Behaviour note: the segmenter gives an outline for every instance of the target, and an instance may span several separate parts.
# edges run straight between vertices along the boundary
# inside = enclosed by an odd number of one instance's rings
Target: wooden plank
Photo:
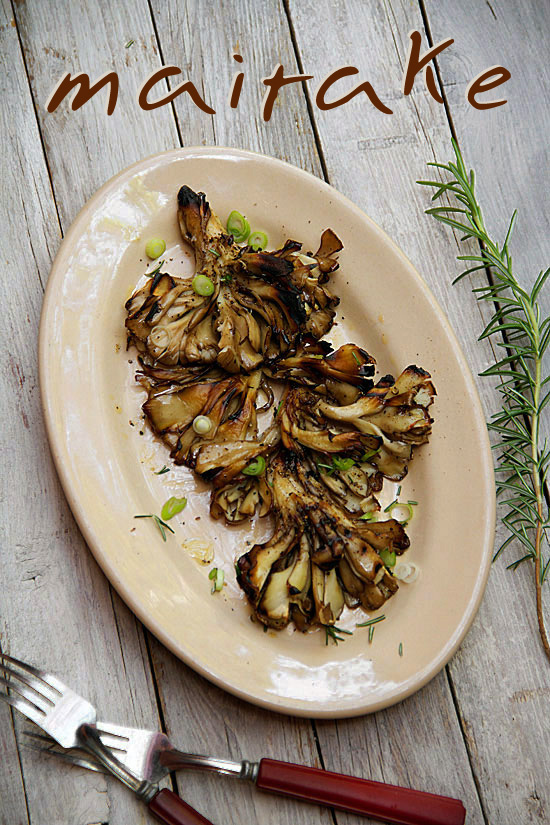
[[[270,121],[266,123],[261,116],[261,101],[266,88],[260,80],[270,75],[276,65],[281,62],[287,74],[299,74],[283,4],[280,0],[263,0],[259,3],[242,0],[231,2],[224,0],[217,5],[215,14],[206,13],[203,4],[192,2],[157,1],[152,4],[164,62],[180,66],[194,82],[217,115],[210,117],[200,112],[185,94],[176,98],[175,108],[184,145],[215,144],[219,146],[233,146],[276,156],[322,177],[321,167],[315,145],[315,139],[300,83],[292,84],[281,91]],[[238,109],[230,108],[228,101],[232,77],[237,69],[245,73]],[[243,57],[243,64],[237,64],[231,56],[236,53]]]
[[[42,291],[61,234],[20,49],[17,30],[10,22],[13,15],[8,3],[2,3],[3,104],[0,119],[3,150],[1,160],[4,197],[0,205],[1,222],[0,253],[5,272],[0,284],[3,318],[0,334],[3,356],[0,374],[1,454],[5,459],[1,525],[2,532],[0,638],[5,651],[52,670],[96,704],[100,711],[129,724],[159,726],[157,707],[140,631],[131,613],[111,594],[109,586],[82,541],[59,486],[45,438],[39,401],[36,343]],[[102,776],[73,769],[25,749],[19,736],[22,773],[21,781],[17,753],[6,729],[8,751],[1,750],[9,766],[1,772],[3,817],[7,823],[27,822],[25,792],[30,824],[70,822],[79,825],[110,821],[110,811],[117,811],[118,822],[146,822],[143,807],[118,783],[108,782]],[[17,734],[28,724],[15,713]],[[2,723],[7,719],[2,705]]]
[[[160,64],[157,45],[146,0],[139,0],[132,4],[105,4],[100,1],[76,5],[68,0],[56,3],[31,0],[17,7],[17,19],[25,52],[25,56],[62,226],[65,231],[80,209],[101,184],[125,167],[144,157],[180,145],[170,106],[149,112],[142,111],[136,102],[139,86]],[[75,113],[65,100],[53,114],[45,112],[45,104],[57,82],[65,72],[87,72],[93,81],[112,69],[118,73],[120,84],[117,106],[111,117],[106,114],[107,91],[103,91]],[[135,43],[126,49],[126,44],[133,39]]]
[[[260,103],[264,89],[259,82],[280,61],[288,71],[296,72],[297,68],[283,7],[277,0],[269,0],[260,4],[246,2],[222,4],[216,14],[205,16],[199,4],[172,2],[154,4],[154,17],[164,61],[184,66],[217,114],[211,118],[204,116],[184,97],[177,98],[175,107],[183,144],[233,145],[274,155],[321,175],[321,168],[303,94],[300,88],[285,90],[284,105],[276,107],[270,123],[263,123],[260,114]],[[160,645],[153,642],[154,658],[165,719],[169,733],[182,748],[233,758],[258,759],[265,755],[317,765],[317,751],[309,722],[279,716],[256,708],[228,695],[187,669]],[[327,810],[259,793],[253,787],[225,778],[191,773],[183,777],[186,799],[214,821],[222,820],[228,823],[261,822],[265,825],[329,823],[332,818]],[[236,65],[230,57],[235,50],[243,54],[246,76],[239,108],[233,112],[227,105],[228,88]]]
[[[473,0],[458,4],[445,1],[426,4],[431,34],[436,41],[450,32],[450,19],[457,42],[438,59],[454,125],[467,162],[477,170],[479,195],[490,230],[502,239],[513,209],[520,211],[512,250],[515,268],[523,284],[531,285],[539,270],[549,265],[547,192],[550,182],[548,135],[550,120],[547,102],[550,89],[550,74],[547,57],[550,47],[550,5],[532,0],[489,3]],[[515,573],[505,570],[505,565],[524,554],[516,543],[494,567],[485,603],[484,621],[479,623],[452,664],[451,671],[474,763],[490,821],[506,823],[544,821],[550,817],[550,793],[547,780],[550,770],[550,720],[548,714],[548,662],[544,660],[536,628],[532,564],[526,565]],[[511,80],[490,97],[506,97],[508,104],[488,111],[477,111],[466,103],[465,90],[471,79],[488,66],[501,64],[511,71]],[[550,313],[550,295],[547,290],[541,301],[545,313]],[[550,626],[550,597],[545,586],[546,621]],[[550,433],[550,415],[546,414],[543,429],[544,437]]]
[[[267,756],[319,767],[310,722],[278,715],[255,707],[226,693],[183,665],[154,639],[153,656],[167,729],[175,745],[181,749],[196,753],[208,753],[215,757],[255,761]],[[232,825],[240,825],[245,822],[266,825],[329,825],[332,821],[330,812],[325,809],[260,792],[253,785],[232,778],[189,771],[178,775],[179,789],[187,801],[215,823],[222,822]]]
[[[375,111],[365,97],[351,102],[341,109],[324,112],[314,109],[329,181],[367,211],[388,233],[413,261],[446,311],[460,339],[474,374],[480,371],[492,360],[491,347],[478,345],[472,331],[481,329],[482,316],[466,284],[454,289],[450,284],[457,271],[454,259],[458,247],[449,234],[421,214],[428,203],[427,193],[415,184],[415,180],[426,176],[426,162],[447,157],[450,150],[450,132],[443,108],[428,95],[420,79],[409,99],[402,96],[400,90],[410,30],[424,30],[418,6],[403,2],[368,4],[352,2],[336,6],[329,2],[290,2],[289,6],[304,69],[321,80],[334,68],[352,63],[361,70],[354,82],[369,80],[384,103],[394,110],[392,117]],[[456,718],[450,686],[442,675],[411,700],[363,722],[319,724],[319,738],[327,767],[353,771],[359,760],[352,753],[366,755],[374,776],[464,798],[469,822],[484,822],[469,761],[471,756],[465,746]],[[492,386],[478,382],[486,412],[491,413],[497,406]],[[318,47],[319,32],[330,32],[330,64]],[[486,600],[475,625],[484,624]],[[360,821],[339,815],[339,822]]]
[[[28,818],[26,806],[25,789],[18,751],[11,709],[6,703],[0,702],[0,752],[3,756],[2,763],[2,770],[0,774],[0,825],[28,825]]]
[[[108,120],[99,106],[89,104],[76,114],[60,110],[52,115],[38,112],[63,228],[97,186],[118,169],[145,155],[167,148],[174,143],[175,127],[169,122],[170,107],[143,116],[137,111],[135,121],[128,115],[136,110],[135,102],[127,100],[120,120],[116,113]],[[93,52],[85,37],[86,28],[92,20],[101,18],[100,5],[87,4],[84,21],[78,22],[66,9],[54,20],[43,6],[30,3],[20,10],[20,22],[26,57],[31,68],[33,93],[36,100],[45,100],[53,79],[61,70],[58,65],[64,55],[72,70],[85,69],[95,78],[113,63],[117,68],[121,46],[131,36],[139,43],[141,63],[125,75],[126,87],[151,73],[152,63],[144,66],[142,61],[157,59],[155,49],[151,50],[149,33],[135,32],[135,19],[142,25],[147,18],[144,9],[112,10],[109,20],[109,36],[94,38]],[[199,707],[207,692],[202,681],[156,645],[156,658],[171,665],[159,669],[161,693],[166,697],[166,713],[170,731],[184,745],[198,741],[204,750],[204,719],[196,715],[181,716],[182,701],[192,707]],[[241,725],[239,746],[246,753],[258,754],[260,740],[272,743],[271,751],[280,755],[301,753],[305,761],[314,763],[315,749],[310,723],[306,722],[287,723],[278,717],[260,713],[243,705],[242,718],[250,723]],[[254,799],[245,804],[249,811],[261,811],[263,822],[329,822],[329,813],[287,803],[285,807]],[[228,810],[234,811],[235,822],[241,821],[234,804],[228,808],[229,799],[241,798],[242,790],[228,787],[221,779],[221,784],[213,784],[207,801],[215,821],[228,821]],[[185,796],[205,811],[204,782],[191,777],[185,779]],[[209,709],[211,725],[232,711],[236,702],[217,690],[215,709]],[[125,824],[130,819],[120,801],[111,797],[109,825]],[[111,630],[112,621],[104,605],[97,604],[97,615],[107,626],[104,632]],[[136,654],[127,670],[138,681],[141,661]],[[186,133],[185,124],[180,124],[185,143],[207,140]],[[105,140],[114,147],[114,159],[101,149]],[[96,661],[110,660],[110,656],[99,649]],[[124,676],[114,670],[112,677],[124,685]],[[127,712],[117,708],[118,718],[127,719]],[[124,637],[121,647],[125,654],[129,642]],[[84,618],[78,616],[73,619],[79,627]],[[74,559],[83,553],[80,542]],[[256,727],[255,722],[261,715],[264,723]],[[303,121],[308,117],[302,100]],[[120,626],[120,610],[117,604],[116,617]],[[187,684],[183,701],[181,683]],[[91,147],[93,155],[89,157],[85,145]],[[140,697],[139,684],[133,693]],[[290,114],[285,124],[290,127]],[[214,748],[216,740],[207,745]]]

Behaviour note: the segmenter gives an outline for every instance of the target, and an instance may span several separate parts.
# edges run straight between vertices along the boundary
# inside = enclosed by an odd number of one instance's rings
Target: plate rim
[[[361,716],[392,706],[417,692],[436,676],[454,655],[470,628],[479,608],[486,586],[490,569],[496,528],[496,498],[492,453],[482,405],[472,373],[455,331],[424,278],[398,245],[365,211],[334,187],[315,175],[288,162],[261,153],[225,146],[188,146],[168,150],[150,155],[129,165],[111,177],[87,200],[73,220],[60,245],[52,264],[45,290],[39,325],[38,350],[38,366],[41,403],[49,446],[65,497],[87,546],[108,580],[132,612],[169,650],[188,666],[216,685],[241,699],[274,712],[305,718],[334,719]],[[136,600],[136,596],[121,578],[95,538],[93,527],[87,518],[85,508],[73,493],[69,470],[61,459],[54,426],[47,363],[48,319],[55,305],[56,292],[54,286],[57,271],[62,271],[64,259],[69,256],[73,244],[89,214],[111,188],[141,171],[145,172],[155,163],[170,158],[177,160],[211,155],[242,158],[284,167],[294,174],[313,182],[370,225],[372,229],[402,262],[428,300],[451,345],[458,362],[462,369],[470,403],[474,405],[477,427],[482,443],[482,484],[492,490],[483,525],[483,554],[478,575],[469,602],[453,635],[437,656],[432,659],[413,686],[407,685],[390,696],[376,701],[342,709],[304,708],[292,706],[295,700],[278,697],[265,699],[243,689],[196,662],[171,639],[167,631],[155,618],[154,614]]]

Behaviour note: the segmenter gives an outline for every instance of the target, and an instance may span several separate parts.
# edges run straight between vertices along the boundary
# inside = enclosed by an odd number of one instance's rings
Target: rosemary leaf
[[[525,561],[534,561],[536,609],[540,637],[546,655],[550,661],[550,645],[544,622],[542,603],[542,586],[550,570],[550,559],[547,529],[550,525],[550,515],[544,489],[550,461],[550,450],[540,434],[541,415],[550,403],[550,393],[546,389],[550,376],[543,374],[543,356],[550,343],[550,317],[543,318],[538,299],[550,276],[550,268],[539,273],[530,291],[521,286],[513,269],[509,246],[518,211],[513,212],[503,241],[499,243],[487,232],[481,207],[476,197],[474,171],[468,172],[457,144],[452,140],[455,162],[427,164],[450,176],[450,180],[423,180],[416,183],[433,188],[432,204],[445,195],[458,201],[461,205],[437,205],[425,210],[435,219],[463,233],[462,240],[476,240],[479,244],[480,254],[460,255],[458,260],[471,264],[452,283],[484,269],[489,282],[473,289],[477,300],[489,303],[493,315],[478,339],[493,339],[495,345],[505,350],[505,356],[480,374],[499,378],[498,390],[501,397],[501,409],[491,419],[487,426],[496,436],[496,491],[505,512],[501,520],[509,534],[494,555],[493,561],[516,540],[522,545],[525,554],[507,566],[514,570]]]

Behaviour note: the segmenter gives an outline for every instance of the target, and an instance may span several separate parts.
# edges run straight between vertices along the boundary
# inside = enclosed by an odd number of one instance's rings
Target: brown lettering
[[[475,99],[476,95],[491,90],[508,81],[511,77],[511,73],[505,68],[501,66],[493,66],[480,74],[471,81],[466,91],[466,97],[469,103],[475,108],[479,110],[484,110],[494,108],[505,104],[508,99],[502,99],[485,102],[486,103],[479,102]],[[490,78],[495,78],[492,82],[487,82]]]
[[[118,97],[119,81],[117,72],[111,71],[100,77],[94,84],[90,86],[90,76],[85,73],[79,73],[72,78],[69,72],[62,77],[47,101],[45,108],[49,113],[53,113],[65,97],[75,88],[71,101],[71,109],[75,111],[85,104],[99,91],[106,85],[110,84],[109,96],[107,104],[107,115],[113,115]]]
[[[278,64],[275,68],[271,76],[267,78],[263,78],[262,81],[268,88],[264,96],[262,104],[262,114],[263,118],[266,122],[270,120],[274,104],[279,91],[282,87],[291,83],[298,82],[310,79],[314,76],[308,75],[285,76],[282,64]]]
[[[156,70],[144,83],[141,88],[138,95],[138,103],[141,108],[147,111],[158,108],[170,102],[183,93],[187,92],[196,106],[204,112],[208,114],[216,114],[215,110],[208,106],[201,97],[193,83],[188,80],[176,87],[166,95],[152,102],[148,102],[148,94],[158,82],[168,77],[181,74],[181,70],[177,66],[169,65]]]
[[[410,45],[404,74],[403,85],[403,95],[409,95],[412,89],[416,75],[422,70],[424,70],[424,80],[427,88],[432,97],[439,103],[444,103],[437,87],[433,70],[429,63],[433,59],[446,48],[455,41],[451,38],[440,42],[420,57],[420,51],[422,38],[420,32],[413,30],[410,34]]]
[[[383,104],[369,82],[364,82],[353,88],[349,93],[334,101],[327,103],[325,99],[326,94],[332,85],[340,79],[344,77],[358,74],[359,70],[355,67],[349,66],[338,69],[331,74],[323,81],[316,94],[316,104],[322,110],[327,110],[335,108],[346,103],[359,94],[363,92],[367,95],[371,103],[380,111],[387,114],[393,114],[393,111]]]
[[[232,83],[230,90],[229,99],[230,107],[234,109],[237,108],[242,88],[244,76],[244,72],[237,72],[234,77]],[[233,58],[236,62],[240,63],[244,62],[242,56],[234,53]]]

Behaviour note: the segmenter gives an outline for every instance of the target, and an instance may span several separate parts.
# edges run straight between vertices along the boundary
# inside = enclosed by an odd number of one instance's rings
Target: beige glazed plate
[[[417,272],[385,234],[353,204],[319,179],[277,160],[232,149],[190,147],[149,158],[120,173],[98,191],[77,217],[58,253],[47,288],[40,329],[40,375],[44,410],[52,450],[68,501],[93,554],[120,595],[158,638],[191,667],[234,694],[272,710],[312,717],[345,717],[377,710],[409,696],[437,673],[457,649],[478,608],[488,574],[495,519],[493,472],[484,418],[469,369],[445,317]],[[136,352],[126,350],[124,304],[145,271],[144,243],[153,236],[166,238],[165,270],[176,275],[193,271],[193,255],[180,239],[176,215],[176,193],[182,184],[204,192],[223,222],[233,208],[246,214],[253,229],[266,231],[273,249],[289,237],[303,241],[305,250],[316,250],[321,232],[330,225],[345,243],[332,287],[341,297],[339,322],[328,338],[336,345],[352,340],[377,358],[379,374],[398,373],[411,363],[430,371],[439,394],[432,409],[435,422],[430,444],[418,449],[400,497],[419,501],[408,529],[412,545],[406,556],[422,570],[415,584],[405,585],[383,608],[385,616],[369,644],[368,629],[355,626],[369,617],[358,611],[344,613],[337,625],[354,632],[338,645],[325,644],[325,632],[268,631],[250,620],[250,610],[235,581],[234,561],[253,541],[268,538],[271,524],[263,522],[230,528],[208,516],[209,490],[188,469],[173,467],[166,450],[149,432],[140,413],[145,394],[135,382]],[[152,520],[135,520],[135,514],[159,513],[162,505],[171,495],[187,495],[188,507],[170,522],[176,532],[164,543]],[[211,596],[208,574],[213,565],[224,568],[226,584],[221,592]],[[396,485],[386,482],[382,504],[393,499]],[[198,557],[201,541],[213,558],[206,565]],[[171,472],[154,474],[166,464]]]

